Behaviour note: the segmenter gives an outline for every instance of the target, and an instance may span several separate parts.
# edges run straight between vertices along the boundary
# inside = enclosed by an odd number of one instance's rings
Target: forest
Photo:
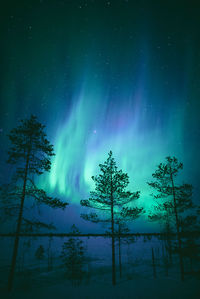
[[[52,159],[55,155],[53,146],[46,135],[45,126],[39,122],[36,116],[32,115],[28,118],[21,120],[17,127],[13,128],[8,136],[10,142],[10,146],[7,152],[7,162],[12,168],[12,174],[7,183],[1,184],[0,190],[1,222],[4,226],[4,230],[0,232],[1,251],[0,280],[1,292],[5,297],[11,293],[18,298],[26,298],[27,294],[35,296],[43,296],[41,288],[46,288],[53,298],[60,288],[63,293],[68,292],[70,298],[76,298],[78,290],[83,293],[81,298],[94,298],[92,291],[97,292],[96,298],[108,298],[112,296],[118,298],[133,298],[131,293],[134,286],[136,296],[144,298],[174,297],[185,298],[198,298],[200,273],[200,207],[193,202],[194,187],[188,182],[179,183],[178,178],[179,172],[184,171],[183,164],[178,158],[169,156],[156,167],[151,181],[147,182],[152,191],[150,195],[154,203],[151,209],[145,209],[140,202],[142,196],[142,190],[134,191],[128,191],[129,175],[118,168],[112,150],[108,153],[106,161],[99,165],[99,174],[90,177],[94,184],[94,188],[87,199],[80,199],[80,206],[84,212],[79,215],[85,221],[101,227],[101,233],[81,233],[81,228],[71,219],[71,229],[66,232],[59,232],[54,223],[48,223],[43,213],[43,221],[36,219],[42,207],[50,207],[52,213],[67,210],[72,203],[50,195],[48,191],[40,187],[38,178],[51,170]],[[133,233],[131,228],[135,221],[143,216],[149,223],[157,223],[157,230],[153,233],[143,232]],[[150,288],[152,293],[147,297],[142,293],[141,287],[136,284],[143,284],[145,288]],[[124,287],[127,293],[123,297]],[[160,283],[160,287],[156,287],[156,283]],[[51,286],[55,287],[51,293]]]
[[[67,299],[200,299],[200,139],[200,1],[191,0],[21,0],[1,0],[0,13],[0,243],[0,299],[7,299]]]

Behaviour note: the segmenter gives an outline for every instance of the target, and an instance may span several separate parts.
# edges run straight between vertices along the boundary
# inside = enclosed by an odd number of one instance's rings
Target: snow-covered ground
[[[143,298],[163,299],[167,298],[174,299],[172,298],[181,299],[200,299],[200,281],[192,279],[182,282],[178,280],[162,278],[157,279],[149,278],[150,279],[136,277],[132,280],[122,282],[113,287],[110,282],[110,279],[106,282],[91,281],[90,284],[84,284],[77,287],[72,286],[69,282],[56,283],[52,285],[48,285],[35,287],[33,286],[26,290],[21,290],[17,289],[8,295],[5,291],[1,291],[1,298],[26,299],[54,298],[61,299],[59,298],[89,299],[93,299],[97,298],[101,299],[120,298],[132,298],[136,299]]]
[[[117,282],[116,286],[112,286],[111,255],[110,244],[109,240],[105,243],[98,239],[94,242],[88,239],[87,246],[87,259],[85,263],[85,275],[81,284],[75,287],[65,276],[65,270],[59,255],[62,243],[52,247],[53,257],[51,270],[47,271],[48,266],[46,254],[44,260],[37,261],[34,254],[36,246],[31,246],[24,256],[22,250],[19,254],[14,286],[12,293],[8,294],[6,289],[10,260],[10,256],[7,254],[1,255],[0,264],[0,299],[8,298],[12,299],[51,299],[49,298],[64,299],[94,299],[131,298],[135,299],[139,298],[168,299],[200,299],[200,267],[199,262],[193,264],[193,269],[196,275],[190,273],[191,269],[190,261],[185,258],[184,264],[186,273],[184,282],[180,282],[179,261],[178,256],[174,254],[172,263],[167,270],[164,263],[163,256],[162,244],[154,240],[144,243],[140,240],[133,244],[122,246],[122,277],[120,280],[119,273],[118,249],[116,246],[116,256]],[[153,278],[152,255],[152,246],[155,251],[156,278]]]
[[[85,276],[81,284],[77,286],[73,286],[71,282],[64,277],[64,269],[59,267],[48,272],[40,269],[25,273],[25,275],[20,274],[16,275],[14,290],[9,295],[5,289],[6,283],[6,277],[3,284],[1,284],[0,297],[2,299],[6,298],[15,299],[48,299],[52,298],[61,299],[59,298],[68,299],[96,299],[126,298],[143,299],[147,298],[159,299],[163,298],[178,299],[200,299],[200,276],[192,276],[187,274],[184,282],[180,282],[179,270],[175,267],[170,269],[168,278],[165,274],[163,267],[157,267],[157,278],[154,279],[151,265],[137,262],[139,263],[136,265],[123,265],[123,275],[121,279],[119,277],[119,272],[117,272],[117,282],[116,286],[112,286],[111,267],[103,266],[98,262],[95,267],[93,263],[90,274]]]

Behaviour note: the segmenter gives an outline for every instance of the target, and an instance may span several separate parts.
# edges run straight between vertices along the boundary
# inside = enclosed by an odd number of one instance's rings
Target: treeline
[[[154,204],[150,211],[145,211],[140,202],[140,191],[127,191],[129,180],[129,176],[117,167],[112,151],[109,151],[107,160],[104,163],[99,165],[101,174],[91,177],[95,184],[95,190],[90,192],[90,198],[80,201],[81,206],[93,209],[90,213],[80,214],[84,220],[96,223],[107,223],[110,229],[105,233],[110,236],[112,241],[112,284],[116,285],[116,261],[115,252],[116,240],[120,251],[122,241],[121,236],[129,233],[128,224],[136,219],[145,213],[150,221],[156,221],[162,224],[163,230],[167,237],[167,242],[169,250],[175,250],[179,256],[181,279],[184,280],[184,270],[183,255],[187,248],[194,247],[193,241],[188,237],[186,243],[182,237],[184,232],[198,231],[199,220],[198,215],[200,208],[193,205],[192,198],[192,185],[187,183],[179,184],[176,183],[176,178],[179,172],[183,167],[176,157],[167,157],[165,161],[159,164],[152,176],[153,180],[147,184],[153,189]],[[8,154],[8,163],[15,166],[15,171],[10,182],[0,187],[2,208],[6,217],[17,216],[17,222],[13,252],[8,283],[8,290],[12,289],[20,236],[21,236],[25,227],[27,232],[39,228],[55,229],[55,225],[32,219],[27,219],[24,215],[24,206],[25,198],[31,198],[41,204],[45,204],[53,208],[65,209],[68,203],[56,198],[50,196],[42,189],[37,187],[35,183],[35,177],[41,175],[45,172],[51,170],[51,159],[55,154],[53,150],[53,146],[48,140],[45,131],[45,126],[40,123],[35,116],[31,115],[29,119],[22,120],[19,125],[10,132],[9,137],[11,144]],[[172,242],[172,235],[174,234],[176,238],[176,243]],[[71,247],[67,242],[65,247],[65,251]]]

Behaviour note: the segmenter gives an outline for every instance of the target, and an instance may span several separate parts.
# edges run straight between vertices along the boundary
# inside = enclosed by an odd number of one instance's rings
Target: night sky
[[[7,133],[22,119],[28,117],[32,113],[38,116],[39,121],[45,124],[48,137],[55,147],[56,156],[53,161],[51,174],[41,177],[39,184],[51,194],[55,194],[70,203],[74,214],[79,220],[80,206],[80,199],[87,198],[93,187],[91,176],[98,173],[98,164],[105,161],[108,151],[112,150],[118,166],[129,174],[131,191],[141,190],[141,198],[137,201],[148,210],[152,205],[151,191],[146,183],[157,166],[168,155],[174,155],[185,165],[179,180],[194,184],[194,201],[199,204],[200,126],[199,122],[200,100],[200,1],[143,1],[119,0],[61,1],[57,0],[7,1],[1,4],[0,15],[0,71],[0,181],[6,181],[12,168],[5,163],[8,146]]]

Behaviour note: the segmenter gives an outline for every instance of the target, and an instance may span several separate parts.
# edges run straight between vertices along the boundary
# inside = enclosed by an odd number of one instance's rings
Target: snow
[[[1,298],[26,299],[54,298],[77,299],[98,299],[123,298],[146,299],[151,298],[155,299],[176,298],[187,299],[185,298],[195,299],[200,298],[199,282],[194,279],[183,282],[176,280],[163,278],[159,279],[135,278],[135,279],[119,283],[115,286],[112,286],[110,281],[108,282],[102,282],[94,281],[88,285],[81,285],[77,287],[73,286],[67,282],[65,283],[59,283],[54,285],[42,286],[35,288],[33,285],[31,289],[24,291],[20,290],[14,291],[8,295],[4,291]]]
[[[139,240],[135,243],[128,246],[122,246],[122,279],[119,278],[118,254],[116,249],[116,260],[117,282],[116,286],[112,286],[111,267],[111,251],[109,245],[98,240],[94,243],[90,240],[87,244],[87,258],[85,268],[86,274],[82,282],[79,286],[73,286],[71,282],[65,278],[65,270],[59,255],[63,240],[61,244],[55,243],[56,247],[51,246],[54,254],[51,271],[47,271],[48,266],[47,257],[42,261],[36,261],[34,253],[38,245],[32,246],[30,251],[24,261],[23,267],[21,267],[21,260],[19,257],[15,278],[14,285],[12,293],[8,294],[6,290],[10,259],[2,255],[0,262],[0,299],[49,299],[53,298],[60,299],[119,299],[127,299],[131,298],[136,299],[146,299],[150,298],[157,299],[195,299],[200,298],[200,282],[199,261],[194,262],[193,269],[196,273],[191,275],[191,267],[189,260],[185,259],[185,281],[181,283],[180,279],[179,260],[177,255],[173,254],[173,262],[168,269],[168,276],[166,276],[166,268],[163,260],[161,246],[159,250],[159,243],[152,240],[144,243]],[[152,245],[155,249],[156,259],[156,270],[157,278],[153,279],[153,273],[151,251]],[[42,243],[38,240],[39,244]]]

